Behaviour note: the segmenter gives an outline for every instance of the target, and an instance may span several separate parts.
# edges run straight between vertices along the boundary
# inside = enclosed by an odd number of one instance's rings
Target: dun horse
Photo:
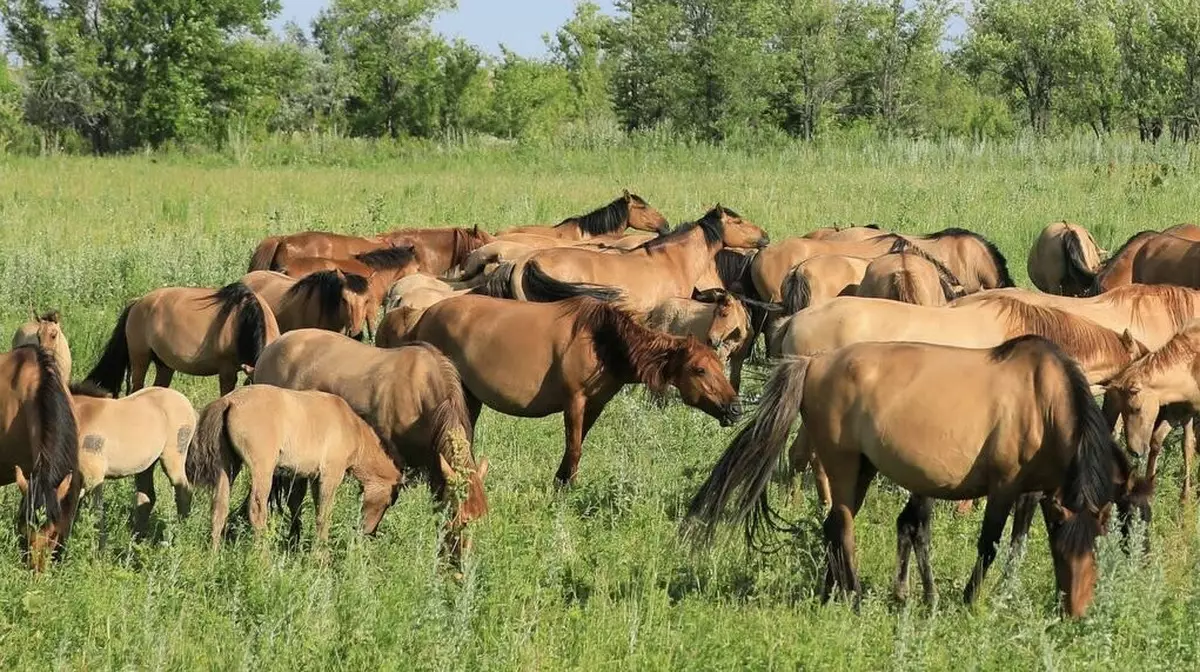
[[[487,513],[487,501],[482,482],[487,470],[486,459],[476,463],[470,440],[474,427],[468,414],[458,373],[452,362],[430,345],[416,344],[386,351],[328,331],[305,329],[287,333],[265,350],[254,373],[254,381],[297,390],[318,390],[340,396],[378,432],[390,454],[402,468],[413,468],[425,474],[434,497],[448,506],[451,518],[447,549],[455,557],[464,542],[465,525]]]
[[[0,354],[0,427],[0,486],[16,481],[21,493],[16,528],[23,558],[33,570],[43,571],[52,559],[58,559],[65,550],[77,511],[81,482],[78,472],[78,445],[77,425],[71,401],[52,354],[36,346],[18,346],[8,353]]]
[[[256,248],[250,260],[248,271],[265,270],[279,270],[287,267],[291,259],[298,257],[320,257],[330,259],[348,259],[357,254],[394,246],[415,248],[417,259],[424,271],[440,276],[464,261],[471,251],[492,240],[491,235],[476,229],[452,228],[404,229],[372,237],[362,237],[322,232],[307,232],[266,238]]]
[[[535,418],[563,412],[567,444],[555,478],[561,485],[572,481],[577,473],[583,440],[608,403],[624,385],[641,383],[660,394],[671,384],[679,390],[683,402],[719,420],[724,427],[736,421],[742,409],[715,353],[692,338],[675,337],[642,327],[630,315],[608,304],[584,297],[551,304],[523,303],[478,296],[462,296],[437,303],[425,312],[409,337],[435,345],[453,361],[462,377],[472,418],[477,418],[483,404],[506,415]]]
[[[1045,227],[1031,249],[1027,262],[1027,268],[1030,279],[1037,288],[1048,293],[1067,296],[1083,296],[1089,293],[1095,282],[1095,277],[1101,266],[1104,253],[1096,243],[1090,232],[1082,226],[1064,221],[1052,223]]]
[[[1167,284],[1200,289],[1200,242],[1189,240],[1171,235],[1160,235],[1148,239],[1134,257],[1131,270],[1133,282],[1145,284]]]
[[[838,296],[854,295],[871,261],[865,258],[833,254],[821,254],[803,261],[789,271],[782,284],[782,302],[785,314],[793,314],[807,308],[820,305]]]
[[[310,274],[298,280],[278,272],[268,271],[255,271],[242,276],[241,281],[264,300],[275,316],[281,333],[303,328],[316,328],[345,333],[355,338],[361,338],[365,327],[370,338],[371,324],[380,306],[371,292],[368,280],[362,276],[333,271],[322,271]]]
[[[155,290],[128,304],[121,314],[99,361],[85,379],[116,396],[120,395],[122,382],[126,382],[128,392],[143,388],[151,361],[156,365],[155,386],[168,388],[176,371],[195,376],[218,376],[222,394],[229,393],[236,384],[238,372],[252,369],[262,349],[279,337],[279,327],[268,305],[244,284],[236,282],[217,290],[201,288],[166,288]]]
[[[854,518],[862,506],[873,478],[879,473],[914,495],[896,521],[900,536],[895,593],[905,595],[908,550],[916,550],[928,598],[933,598],[932,574],[928,566],[931,507],[926,500],[989,497],[978,544],[978,558],[963,596],[972,603],[992,561],[1011,508],[1024,493],[1047,492],[1041,506],[1050,538],[1057,587],[1069,616],[1082,617],[1092,600],[1097,572],[1093,540],[1102,533],[1113,502],[1124,499],[1136,484],[1128,461],[1110,436],[1080,368],[1048,340],[1028,335],[989,349],[967,349],[911,343],[863,343],[815,357],[805,357],[781,364],[767,385],[755,417],[732,442],[694,498],[689,511],[706,539],[727,508],[744,524],[749,540],[776,524],[766,491],[797,415],[802,416],[806,446],[827,466],[834,503],[823,525],[826,561],[823,599],[828,599],[839,586],[857,597],[862,594],[855,564]]]
[[[531,301],[547,302],[588,295],[603,300],[620,300],[625,308],[638,312],[646,312],[668,297],[690,297],[698,279],[710,267],[717,252],[725,246],[740,248],[762,247],[768,243],[768,234],[732,211],[718,205],[696,222],[684,225],[633,250],[609,253],[577,247],[555,248],[537,251],[515,264],[502,278],[500,292],[490,283],[476,292]]]
[[[876,258],[870,262],[854,294],[860,297],[870,297],[928,306],[942,306],[960,296],[962,291],[957,280],[945,266],[914,247],[911,251],[890,253]]]
[[[174,488],[176,507],[180,518],[186,517],[190,511],[191,488],[185,472],[185,458],[197,425],[197,414],[190,401],[181,393],[162,387],[147,387],[121,399],[112,399],[108,392],[86,382],[70,387],[77,412],[80,442],[79,467],[84,492],[91,492],[99,515],[103,535],[103,483],[110,479],[135,476],[136,497],[134,530],[141,535],[147,531],[150,514],[156,501],[154,482],[154,465],[159,463]]]
[[[395,499],[404,475],[387,454],[376,432],[339,396],[318,391],[295,391],[264,384],[243,387],[211,403],[201,412],[199,429],[187,462],[188,477],[199,486],[215,489],[212,505],[212,547],[219,547],[229,512],[231,486],[244,464],[250,472],[249,518],[256,535],[265,530],[269,496],[275,473],[312,480],[312,493],[316,508],[316,534],[319,541],[326,541],[335,494],[347,471],[362,485],[362,522],[364,534],[374,534],[383,516]],[[306,490],[301,486],[290,491],[293,542],[299,538],[299,509]]]
[[[731,354],[742,349],[749,334],[749,316],[741,302],[725,290],[717,289],[695,293],[692,299],[669,298],[647,314],[644,321],[648,327],[662,332],[684,337],[690,336],[713,349],[722,361],[728,361]]]
[[[669,224],[665,217],[639,196],[625,190],[622,195],[610,203],[584,215],[570,217],[553,226],[520,226],[500,232],[497,236],[501,237],[513,234],[528,234],[572,241],[586,240],[595,237],[622,233],[628,228],[659,234],[669,231]]]
[[[901,236],[930,256],[944,264],[958,281],[965,293],[972,293],[985,289],[1003,288],[1015,286],[1007,268],[1007,261],[996,245],[979,234],[960,228],[949,228],[938,232],[919,236]]]
[[[846,241],[857,241],[875,237],[885,233],[875,224],[860,226],[851,226],[843,228],[832,227],[820,228],[805,234],[804,238],[819,240]]]
[[[1169,228],[1163,232],[1143,231],[1131,236],[1108,260],[1104,262],[1096,275],[1091,294],[1105,293],[1115,288],[1134,283],[1133,270],[1134,260],[1145,244],[1152,240],[1164,235],[1168,235],[1192,241],[1200,241],[1200,227],[1190,224],[1182,224]]]
[[[38,345],[52,353],[58,365],[61,379],[65,382],[70,382],[72,369],[72,358],[69,343],[60,323],[60,316],[57,310],[51,310],[39,316],[33,312],[32,321],[19,326],[12,339],[12,349],[24,345]]]

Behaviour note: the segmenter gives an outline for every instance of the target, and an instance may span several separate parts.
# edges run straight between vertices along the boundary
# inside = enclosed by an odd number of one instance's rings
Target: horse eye
[[[693,374],[697,376],[703,376],[707,375],[707,369],[699,366],[692,366],[691,369]]]

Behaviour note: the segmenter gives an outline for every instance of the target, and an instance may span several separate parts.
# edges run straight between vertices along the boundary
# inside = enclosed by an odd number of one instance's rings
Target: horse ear
[[[444,456],[439,453],[438,460],[439,458],[439,465],[443,478],[448,482],[453,482],[457,477],[457,473]]]
[[[1049,499],[1049,504],[1044,509],[1046,516],[1051,524],[1057,526],[1069,521],[1074,515],[1071,511],[1062,506],[1061,502],[1054,496]]]
[[[25,475],[21,467],[19,465],[15,467],[15,481],[22,495],[27,496],[29,491],[29,485]]]
[[[623,198],[627,201],[631,200],[631,195],[628,189],[623,189]]]
[[[1101,531],[1103,533],[1107,531],[1112,509],[1112,503],[1110,502],[1103,507],[1097,516]]]
[[[1135,360],[1147,354],[1148,350],[1133,337],[1129,329],[1125,329],[1119,338],[1121,342],[1125,347],[1129,355],[1131,360]]]
[[[482,482],[485,478],[488,472],[489,466],[489,462],[487,458],[483,457],[477,466],[477,470],[476,472],[479,479]]]
[[[68,473],[59,484],[56,489],[56,498],[60,503],[65,501],[70,489],[73,477],[73,473]]]

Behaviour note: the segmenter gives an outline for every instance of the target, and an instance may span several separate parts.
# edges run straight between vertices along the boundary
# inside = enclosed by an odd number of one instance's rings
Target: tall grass
[[[765,558],[748,553],[734,534],[706,553],[692,554],[676,541],[677,519],[731,434],[678,404],[661,411],[633,390],[616,398],[586,443],[578,485],[560,493],[550,485],[563,445],[560,419],[518,420],[484,412],[477,448],[494,463],[487,483],[493,512],[475,528],[475,549],[460,583],[437,566],[436,514],[421,486],[405,491],[373,540],[356,533],[356,488],[343,487],[328,548],[287,553],[278,534],[260,548],[245,538],[214,555],[207,551],[207,498],[199,497],[193,518],[177,521],[169,496],[158,502],[159,535],[152,542],[133,543],[123,516],[133,495],[128,483],[109,488],[108,546],[99,552],[94,518],[84,512],[67,562],[42,578],[20,570],[11,526],[0,525],[0,668],[303,669],[819,668],[856,669],[1193,669],[1200,661],[1196,511],[1178,503],[1179,462],[1172,443],[1165,456],[1149,557],[1124,557],[1114,539],[1101,540],[1102,577],[1094,610],[1083,623],[1057,620],[1044,532],[1036,530],[1025,558],[1005,577],[1003,553],[976,609],[965,609],[958,599],[974,558],[980,513],[958,518],[945,506],[935,515],[934,560],[941,600],[935,608],[894,605],[888,597],[902,493],[878,483],[858,519],[858,559],[867,594],[861,613],[817,603],[819,540],[798,537],[782,552]],[[777,239],[824,225],[874,222],[907,232],[966,226],[997,241],[1019,283],[1027,285],[1024,259],[1035,234],[1049,221],[1067,218],[1086,224],[1108,250],[1136,231],[1194,219],[1200,199],[1194,148],[1071,140],[1053,144],[875,143],[725,149],[642,138],[591,151],[559,146],[483,146],[475,140],[372,148],[331,138],[320,145],[304,142],[241,146],[236,155],[15,159],[0,164],[0,324],[11,330],[33,309],[60,308],[81,376],[90,367],[126,300],[165,284],[219,286],[242,275],[254,242],[270,233],[309,229],[367,232],[406,226],[477,224],[486,229],[558,220],[608,201],[624,187],[638,192],[676,222],[697,217],[717,200],[765,227]],[[811,488],[790,501],[780,488],[773,495],[789,517],[817,519]],[[179,376],[177,385],[199,406],[216,397],[216,381]],[[16,492],[0,489],[0,512],[16,510]]]

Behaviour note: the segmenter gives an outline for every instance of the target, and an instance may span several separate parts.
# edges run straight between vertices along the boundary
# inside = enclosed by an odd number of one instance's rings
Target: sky
[[[458,0],[458,8],[437,17],[433,24],[437,31],[451,38],[461,37],[483,49],[487,54],[500,55],[500,43],[523,56],[541,56],[547,52],[541,36],[553,32],[571,16],[577,0]],[[305,28],[327,0],[282,0],[282,11],[274,24],[279,25],[292,20]],[[613,9],[613,0],[595,0],[602,10],[611,13]]]

